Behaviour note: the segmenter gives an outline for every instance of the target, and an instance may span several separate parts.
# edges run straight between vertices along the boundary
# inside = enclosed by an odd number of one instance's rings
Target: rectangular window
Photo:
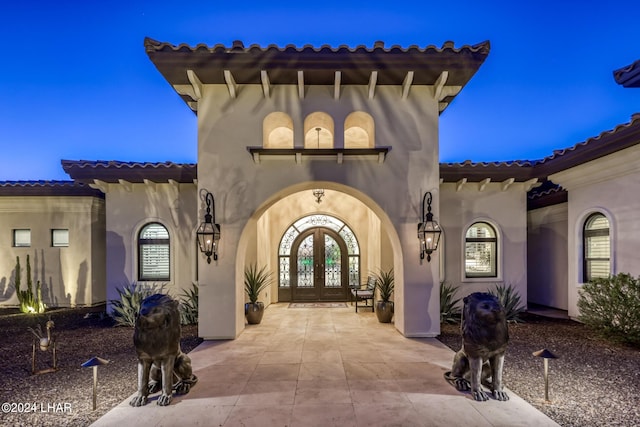
[[[31,229],[13,229],[13,247],[31,247]]]
[[[169,244],[146,244],[140,246],[140,280],[169,280],[170,276],[169,275]]]
[[[496,264],[496,242],[473,242],[467,241],[465,249],[466,258],[465,261],[465,269],[466,277],[470,278],[477,277],[497,277]]]
[[[50,244],[54,247],[69,247],[69,229],[51,229],[52,244]]]

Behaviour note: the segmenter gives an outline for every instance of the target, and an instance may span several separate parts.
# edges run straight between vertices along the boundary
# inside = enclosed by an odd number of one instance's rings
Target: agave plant
[[[388,303],[394,290],[394,273],[392,268],[388,271],[381,270],[377,273],[372,273],[376,280],[376,288],[379,292],[380,300]]]
[[[123,286],[124,287],[117,289],[120,298],[109,301],[112,309],[111,314],[115,321],[117,326],[126,326],[133,327],[143,299],[154,294],[163,292],[164,285],[158,285],[144,286],[134,283]]]
[[[198,287],[193,283],[191,289],[184,290],[180,297],[180,306],[181,324],[184,325],[196,324],[198,321]]]
[[[520,314],[525,311],[525,307],[521,305],[521,300],[519,295],[512,285],[506,286],[502,284],[497,284],[494,290],[490,290],[489,293],[497,297],[505,310],[506,321],[516,323],[524,321],[520,318]]]
[[[271,273],[267,271],[266,265],[259,270],[255,264],[252,264],[245,268],[244,277],[245,292],[251,303],[255,304],[257,301],[261,292],[271,284]]]
[[[455,295],[458,291],[458,287],[449,284],[445,282],[441,282],[440,291],[440,319],[441,323],[456,323],[460,320],[461,314],[461,310],[459,304],[461,298],[454,299]]]

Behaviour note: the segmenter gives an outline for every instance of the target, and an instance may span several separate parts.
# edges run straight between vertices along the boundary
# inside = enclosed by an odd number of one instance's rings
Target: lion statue
[[[162,390],[162,394],[158,399],[157,404],[163,406],[170,405],[172,398],[172,393],[175,389],[177,394],[186,394],[197,381],[197,377],[192,373],[191,359],[180,350],[181,327],[177,301],[165,294],[154,294],[144,299],[136,319],[135,329],[133,339],[138,358],[138,388],[137,395],[130,401],[130,405],[136,407],[147,404],[149,394]]]
[[[489,398],[482,388],[482,384],[490,388],[495,399],[501,401],[509,400],[507,393],[503,391],[502,376],[505,352],[509,338],[506,318],[504,310],[497,297],[487,293],[476,292],[464,298],[464,305],[461,324],[462,340],[462,347],[454,356],[452,370],[444,374],[446,380],[456,387],[460,391],[471,391],[473,398],[477,401],[485,401]]]

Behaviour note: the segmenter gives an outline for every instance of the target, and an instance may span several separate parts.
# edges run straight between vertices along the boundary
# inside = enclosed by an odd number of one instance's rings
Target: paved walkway
[[[188,395],[175,397],[169,407],[156,406],[157,393],[145,407],[133,408],[128,403],[130,397],[95,422],[93,426],[260,426],[323,426],[557,426],[553,421],[511,392],[509,401],[476,402],[467,394],[458,392],[443,379],[443,373],[450,368],[454,353],[436,339],[409,339],[404,337],[390,324],[380,324],[373,313],[356,312],[351,308],[288,308],[288,304],[275,304],[268,308],[261,324],[248,326],[238,339],[226,341],[206,341],[190,353],[194,371],[200,380]]]

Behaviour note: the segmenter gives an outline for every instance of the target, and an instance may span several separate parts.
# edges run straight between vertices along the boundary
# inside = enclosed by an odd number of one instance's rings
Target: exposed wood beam
[[[512,177],[505,180],[501,183],[501,187],[502,191],[506,191],[515,181],[515,178]]]
[[[304,73],[301,69],[297,72],[298,78],[298,91],[299,97],[300,99],[304,99]]]
[[[445,111],[443,110],[450,104],[447,102],[439,102],[438,107],[439,105],[439,112]]]
[[[269,98],[270,96],[270,91],[271,87],[267,71],[265,70],[261,70],[261,80],[264,94],[265,98]]]
[[[368,87],[368,97],[369,99],[373,99],[375,92],[376,82],[377,84],[378,71],[372,71],[370,77]]]
[[[334,86],[334,99],[337,100],[340,98],[340,94],[341,76],[341,71],[335,71]]]
[[[406,75],[402,84],[402,99],[407,99],[408,96],[410,91],[414,76],[414,71],[408,71]]]
[[[527,192],[531,190],[533,188],[537,186],[538,182],[538,178],[533,178],[523,183],[525,192]]]
[[[179,190],[179,182],[176,181],[172,179],[168,179],[169,184],[173,186],[174,187]]]
[[[338,164],[342,164],[343,162],[343,153],[337,153],[337,162]]]
[[[233,77],[230,70],[224,70],[223,72],[225,81],[228,87],[229,92],[231,97],[235,99],[237,95],[237,85],[234,78]]]
[[[109,190],[109,183],[102,181],[103,180],[94,179],[93,183],[88,184],[90,187],[98,190],[106,194]]]
[[[485,190],[486,186],[490,183],[491,179],[492,178],[486,178],[480,182],[479,185],[479,191],[481,192]]]
[[[444,179],[442,178],[439,179],[439,184],[442,185],[444,181]]]
[[[174,90],[179,94],[189,96],[192,100],[196,100],[196,95],[194,91],[194,87],[192,85],[188,84],[183,84],[185,85],[173,85]]]
[[[193,70],[189,69],[186,72],[190,83],[192,85],[195,97],[193,100],[198,101],[202,98],[203,90],[203,85],[201,81]]]
[[[150,188],[153,192],[156,192],[157,188],[157,187],[156,183],[148,179],[144,178],[143,180],[144,184]]]
[[[302,153],[298,152],[296,152],[295,155],[295,160],[296,164],[301,164],[302,160]]]
[[[132,192],[133,188],[133,184],[130,182],[123,179],[118,179],[119,184],[120,184],[124,187],[127,192]]]
[[[467,178],[463,178],[456,182],[456,192],[457,192],[461,191],[463,187],[467,182]]]
[[[443,101],[446,97],[450,96],[454,96],[458,94],[461,90],[463,86],[444,86],[440,92],[440,97],[437,101]]]
[[[444,69],[436,80],[433,86],[433,98],[439,101],[442,100],[440,96],[443,88],[446,84],[449,75],[448,71],[445,70]]]

